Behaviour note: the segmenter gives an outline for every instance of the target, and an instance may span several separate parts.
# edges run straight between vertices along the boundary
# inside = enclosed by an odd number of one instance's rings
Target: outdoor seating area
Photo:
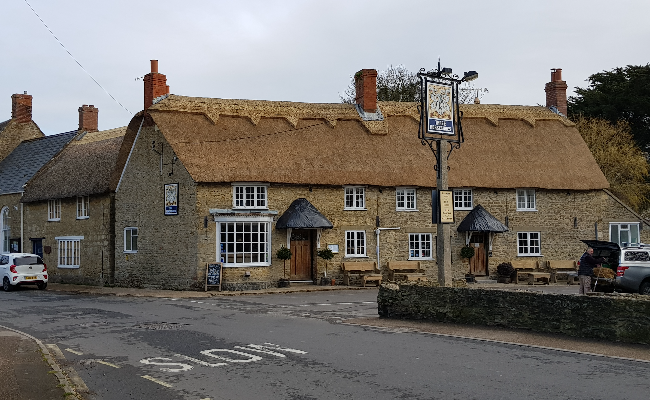
[[[540,270],[540,266],[538,261],[534,259],[525,259],[521,260],[513,260],[511,263],[516,272],[514,283],[518,284],[523,277],[529,285],[540,284],[550,284],[551,280],[551,273]]]
[[[366,287],[366,283],[371,281],[376,282],[377,287],[381,284],[382,278],[382,274],[377,271],[376,262],[344,262],[341,264],[343,273],[343,284],[349,286],[350,284],[350,278],[353,276],[359,278],[363,287]]]
[[[551,279],[552,283],[557,283],[558,279],[562,280],[566,280],[568,284],[572,284],[576,283],[577,279],[577,265],[575,260],[548,260],[547,263],[547,267],[551,274]]]
[[[389,273],[389,280],[394,281],[428,281],[423,269],[421,269],[420,261],[389,261],[387,265]]]

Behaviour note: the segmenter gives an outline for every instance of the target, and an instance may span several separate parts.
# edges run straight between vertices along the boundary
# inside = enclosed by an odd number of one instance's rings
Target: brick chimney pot
[[[545,85],[546,99],[546,107],[555,106],[559,112],[566,116],[567,114],[567,99],[566,92],[568,87],[565,81],[562,80],[562,69],[556,68],[551,70],[551,81]]]
[[[166,83],[166,75],[158,73],[158,60],[151,60],[151,73],[144,75],[144,110],[146,110],[153,104],[153,100],[161,96],[169,93],[169,87]]]
[[[32,96],[26,93],[22,94],[12,94],[12,117],[15,121],[20,123],[24,123],[32,121]]]
[[[79,115],[79,126],[78,130],[81,132],[85,131],[88,132],[94,132],[98,131],[98,108],[94,107],[94,105],[83,105],[78,109]]]
[[[363,69],[355,74],[355,90],[356,88],[355,102],[366,112],[374,113],[377,109],[377,71],[373,69]]]

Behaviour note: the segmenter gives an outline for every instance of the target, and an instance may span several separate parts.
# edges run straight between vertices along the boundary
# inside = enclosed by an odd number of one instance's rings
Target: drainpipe
[[[376,247],[377,263],[377,267],[379,271],[381,271],[380,254],[380,249],[379,240],[380,232],[383,230],[398,230],[402,228],[398,227],[394,227],[392,228],[378,228],[375,230],[376,236]]]

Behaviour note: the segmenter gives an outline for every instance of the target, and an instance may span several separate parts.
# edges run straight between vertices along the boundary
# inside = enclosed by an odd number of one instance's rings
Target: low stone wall
[[[535,292],[441,287],[419,283],[409,284],[395,284],[389,283],[381,285],[378,296],[378,310],[381,317],[389,318],[427,320],[441,322],[492,326],[530,330],[535,332],[564,334],[570,336],[602,339],[625,342],[650,344],[650,296],[613,294],[609,295],[586,296],[542,293]]]

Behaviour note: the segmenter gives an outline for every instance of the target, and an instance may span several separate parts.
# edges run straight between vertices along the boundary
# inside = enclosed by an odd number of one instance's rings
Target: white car
[[[46,289],[48,280],[47,269],[46,265],[38,255],[27,253],[12,253],[0,255],[0,274],[3,284],[4,291],[10,291],[16,285],[35,284],[38,289],[42,290]]]

